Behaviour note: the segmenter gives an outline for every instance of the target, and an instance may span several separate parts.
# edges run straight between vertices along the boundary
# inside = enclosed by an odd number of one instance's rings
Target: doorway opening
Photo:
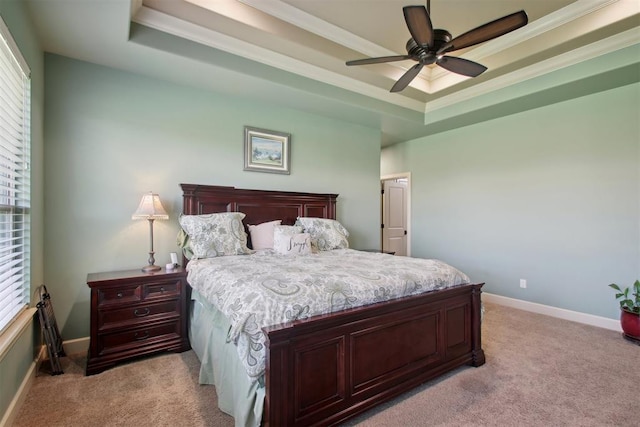
[[[402,256],[411,256],[411,217],[410,213],[411,177],[410,172],[384,176],[381,177],[381,231],[380,238],[382,251],[387,252],[393,252],[397,255]]]

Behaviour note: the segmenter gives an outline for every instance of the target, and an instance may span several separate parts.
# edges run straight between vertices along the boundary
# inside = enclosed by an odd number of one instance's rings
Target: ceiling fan
[[[484,72],[487,68],[480,64],[466,59],[445,55],[448,53],[484,42],[503,35],[527,24],[528,20],[527,14],[523,10],[500,18],[480,26],[454,38],[446,29],[433,29],[429,12],[431,0],[427,0],[427,7],[421,6],[403,6],[404,17],[411,36],[406,45],[407,55],[388,56],[347,61],[346,66],[373,64],[398,61],[411,59],[417,62],[413,67],[406,71],[392,87],[390,92],[399,92],[406,88],[409,84],[419,73],[425,65],[436,64],[452,72],[474,78]]]

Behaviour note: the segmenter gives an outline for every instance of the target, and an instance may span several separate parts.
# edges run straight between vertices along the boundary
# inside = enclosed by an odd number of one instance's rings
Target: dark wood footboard
[[[267,335],[266,398],[263,422],[264,426],[327,425],[336,424],[363,412],[424,382],[463,365],[481,366],[486,361],[481,346],[481,284],[471,284],[331,314],[264,329]]]

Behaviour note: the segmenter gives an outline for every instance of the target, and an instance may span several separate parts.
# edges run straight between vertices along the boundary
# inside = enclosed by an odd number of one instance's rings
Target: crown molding
[[[408,53],[393,51],[354,34],[346,30],[279,0],[238,0],[238,1],[311,33],[362,54],[366,57],[376,57],[402,55]],[[430,94],[430,87],[429,82],[430,70],[424,70],[417,77],[425,82],[421,83],[414,81],[411,86]],[[388,65],[402,70],[402,74],[399,74],[398,78],[411,67],[403,67],[397,63],[388,63]]]
[[[464,58],[472,61],[479,62],[486,58],[538,36],[548,31],[552,30],[619,1],[620,0],[577,0],[577,1],[549,14],[514,31],[479,45],[464,54]],[[439,68],[433,72],[430,78],[432,82],[452,74],[446,70]],[[438,84],[439,90],[452,86],[445,80]]]
[[[640,44],[640,26],[626,31],[546,60],[476,85],[430,102],[425,104],[425,124],[429,124],[442,119],[433,113],[437,111],[507,87],[559,70],[566,67],[635,45]]]
[[[409,98],[400,94],[390,94],[387,90],[323,68],[255,45],[155,10],[140,4],[141,0],[132,0],[132,21],[164,32],[311,79],[325,83],[381,101],[425,114],[425,125],[439,120],[435,112],[486,94],[637,43],[640,39],[638,27],[538,63],[495,78],[426,103]],[[513,32],[487,42],[465,53],[465,58],[484,58],[511,47],[572,21],[617,3],[623,8],[624,0],[578,0],[570,5]],[[318,35],[355,50],[371,52],[371,56],[397,54],[361,38],[279,0],[237,0],[250,6]],[[439,67],[426,67],[410,86],[427,93],[435,93],[469,78],[444,71]],[[397,66],[397,79],[406,71],[405,67]]]
[[[179,37],[189,40],[270,66],[315,80],[322,82],[405,108],[420,112],[424,112],[424,103],[402,96],[390,96],[387,90],[360,81],[322,68],[297,59],[268,50],[255,45],[203,27],[147,7],[142,6],[131,20],[139,24]]]
[[[406,52],[399,53],[390,50],[341,28],[326,21],[279,0],[237,0],[240,2],[302,29],[343,46],[361,53],[367,56],[390,56],[394,55],[405,54]]]
[[[398,55],[405,52],[394,52],[360,37],[352,33],[279,0],[237,0],[243,3],[314,34],[371,57]],[[464,54],[464,58],[481,63],[483,59],[498,53],[567,23],[619,1],[620,0],[578,0],[569,5],[529,24],[524,27],[495,39],[486,42],[470,50]],[[439,67],[425,68],[410,85],[410,86],[429,94],[433,94],[457,84],[468,79],[468,77],[457,75]],[[391,62],[390,65],[403,71],[398,78],[410,68]]]

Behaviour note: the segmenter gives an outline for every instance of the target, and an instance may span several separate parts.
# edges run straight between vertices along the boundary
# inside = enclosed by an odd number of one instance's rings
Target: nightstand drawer
[[[180,329],[180,320],[175,321],[151,325],[145,328],[132,329],[120,332],[101,334],[97,337],[98,341],[98,353],[100,357],[111,353],[115,353],[138,348],[142,346],[154,344],[166,340],[181,338]]]
[[[132,302],[137,302],[141,300],[141,285],[132,285],[130,286],[125,286],[116,288],[100,289],[98,292],[98,306],[104,306],[112,304],[120,304]]]
[[[143,285],[143,299],[147,300],[157,298],[161,298],[180,295],[181,289],[181,280],[175,280],[173,281],[168,281],[156,282]]]
[[[180,314],[179,300],[175,299],[163,302],[128,307],[108,310],[100,310],[98,314],[98,326],[99,330],[103,330],[123,326],[174,316],[178,317]]]

